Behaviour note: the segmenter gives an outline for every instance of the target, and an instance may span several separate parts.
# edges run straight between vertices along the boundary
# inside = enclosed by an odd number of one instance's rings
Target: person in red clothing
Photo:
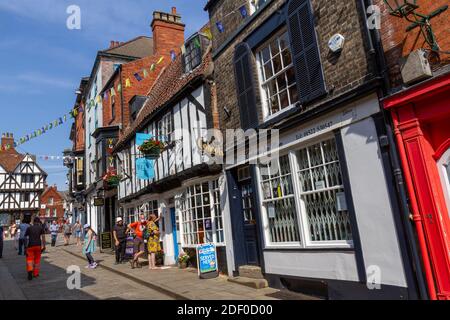
[[[28,228],[25,233],[25,238],[28,238],[28,245],[26,251],[26,267],[28,274],[28,280],[32,280],[33,276],[38,277],[39,276],[40,268],[41,255],[44,250],[45,252],[46,244],[45,235],[45,231],[40,221],[39,217],[34,217],[33,225]]]
[[[144,240],[143,233],[147,225],[147,221],[144,214],[140,214],[140,220],[136,222],[132,223],[128,225],[128,229],[129,229],[133,230],[135,235],[134,244],[134,256],[132,260],[130,261],[132,270],[136,266],[140,267],[140,265],[138,261],[139,257],[143,255],[145,253],[144,244]]]

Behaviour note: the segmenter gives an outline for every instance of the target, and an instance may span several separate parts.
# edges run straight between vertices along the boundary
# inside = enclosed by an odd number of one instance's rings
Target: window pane
[[[279,54],[277,55],[273,58],[273,62],[274,72],[276,74],[282,70],[281,57]]]
[[[282,53],[283,63],[284,67],[285,67],[289,66],[292,62],[292,59],[290,51],[286,49]]]
[[[297,217],[296,213],[294,199],[290,197],[289,199],[277,200],[266,204],[266,210],[268,211],[270,240],[272,243],[289,242],[296,242],[300,241]]]

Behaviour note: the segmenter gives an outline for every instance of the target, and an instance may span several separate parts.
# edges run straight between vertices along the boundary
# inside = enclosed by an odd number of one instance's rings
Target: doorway
[[[173,206],[170,210],[172,225],[173,244],[174,246],[174,258],[176,264],[178,262],[178,258],[181,251],[181,245],[180,228],[179,217],[174,207]]]

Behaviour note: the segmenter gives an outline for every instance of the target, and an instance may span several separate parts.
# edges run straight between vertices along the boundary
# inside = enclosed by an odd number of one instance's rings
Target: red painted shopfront
[[[400,92],[384,100],[384,108],[390,111],[393,119],[394,129],[407,187],[410,197],[411,214],[415,225],[423,262],[425,274],[431,299],[450,299],[450,142],[450,73],[448,73]]]

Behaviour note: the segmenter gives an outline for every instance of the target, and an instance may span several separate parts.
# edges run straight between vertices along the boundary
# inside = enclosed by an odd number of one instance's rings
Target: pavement
[[[282,300],[310,300],[310,297],[291,292],[281,291],[271,288],[255,289],[228,281],[228,277],[223,275],[213,279],[199,279],[195,268],[181,269],[174,267],[170,267],[158,270],[150,270],[145,266],[141,268],[131,269],[129,264],[114,265],[114,256],[109,253],[101,253],[98,249],[94,256],[100,267],[94,270],[84,268],[87,264],[86,258],[82,254],[81,247],[74,245],[64,246],[60,238],[56,247],[47,246],[47,250],[43,255],[40,277],[29,281],[25,269],[25,257],[17,255],[12,241],[5,241],[3,259],[0,259],[0,300],[95,300],[99,299],[148,300]],[[81,289],[70,290],[67,285],[67,280],[70,275],[66,271],[69,266],[79,266],[81,273]]]

